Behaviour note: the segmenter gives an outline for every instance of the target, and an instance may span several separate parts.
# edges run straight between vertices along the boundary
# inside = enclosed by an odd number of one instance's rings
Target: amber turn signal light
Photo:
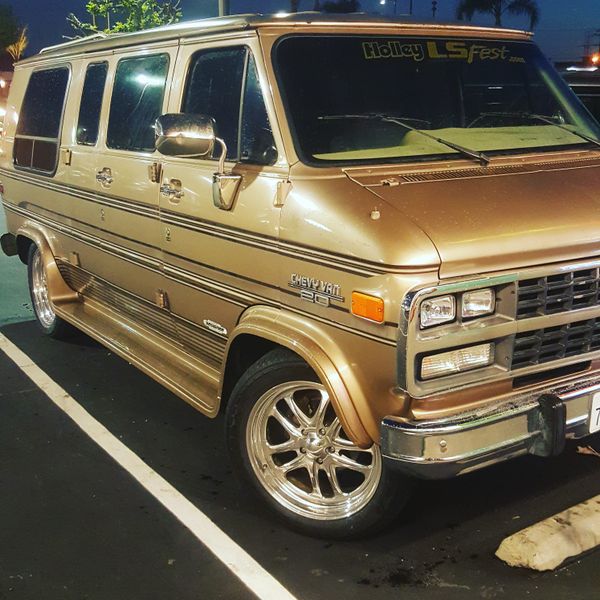
[[[352,306],[351,310],[354,315],[379,323],[384,322],[384,301],[380,298],[358,292],[352,292]]]

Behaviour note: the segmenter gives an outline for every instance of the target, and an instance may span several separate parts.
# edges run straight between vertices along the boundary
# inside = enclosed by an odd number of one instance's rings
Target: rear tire
[[[37,246],[32,243],[29,248],[28,255],[28,279],[30,295],[34,312],[38,326],[44,334],[55,339],[66,339],[72,337],[76,331],[71,325],[56,315],[49,293],[47,281],[47,276],[41,252]]]
[[[391,471],[384,465],[379,446],[375,445],[368,449],[359,448],[344,433],[325,389],[307,363],[287,349],[276,349],[263,356],[245,372],[233,390],[227,408],[226,422],[228,447],[234,467],[247,486],[261,497],[273,511],[291,527],[308,535],[333,539],[349,539],[374,534],[395,520],[408,500],[412,486],[411,481]]]

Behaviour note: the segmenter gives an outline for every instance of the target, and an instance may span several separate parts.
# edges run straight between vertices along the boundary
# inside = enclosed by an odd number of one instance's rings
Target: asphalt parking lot
[[[25,270],[16,259],[0,258],[0,331],[115,436],[207,516],[297,598],[442,599],[482,598],[597,599],[600,595],[600,552],[591,552],[548,574],[509,568],[493,556],[502,538],[600,492],[600,458],[576,453],[577,444],[569,443],[565,454],[555,459],[524,458],[450,481],[420,483],[404,517],[390,530],[370,540],[342,543],[307,538],[284,529],[232,477],[224,445],[222,419],[209,420],[131,366],[83,335],[66,343],[43,338],[32,321],[25,289]],[[0,352],[0,599],[198,599],[255,597],[233,572],[71,420],[4,353]],[[600,449],[599,437],[585,441]]]

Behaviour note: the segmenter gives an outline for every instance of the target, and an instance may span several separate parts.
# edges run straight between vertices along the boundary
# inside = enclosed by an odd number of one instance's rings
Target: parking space
[[[123,471],[5,357],[0,362],[0,379],[3,383],[0,395],[0,484],[3,491],[0,512],[2,547],[0,562],[0,598],[201,598],[203,592],[212,598],[247,598],[252,597],[242,584],[185,529]]]
[[[570,443],[564,456],[551,460],[527,458],[447,482],[421,482],[404,518],[385,534],[360,542],[336,543],[306,538],[281,527],[233,480],[223,442],[223,420],[209,420],[102,347],[82,336],[68,343],[41,338],[32,322],[4,326],[1,331],[111,432],[201,510],[298,598],[344,597],[349,598],[422,598],[426,589],[428,598],[505,597],[556,598],[596,598],[599,581],[597,553],[585,556],[552,573],[538,574],[509,568],[492,556],[502,537],[600,492],[600,459],[576,453],[576,445]],[[0,598],[93,598],[240,598],[253,596],[212,554],[67,418],[4,355],[0,357],[1,395],[0,481],[2,488],[0,514],[3,542],[0,557]]]

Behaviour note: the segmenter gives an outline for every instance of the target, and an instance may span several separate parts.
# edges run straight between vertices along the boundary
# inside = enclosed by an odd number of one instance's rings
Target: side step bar
[[[219,405],[218,392],[219,374],[217,370],[207,366],[188,354],[175,342],[168,341],[128,319],[111,311],[106,306],[87,298],[82,302],[72,302],[55,305],[56,314],[99,342],[132,364],[203,413],[211,417],[217,416]]]

